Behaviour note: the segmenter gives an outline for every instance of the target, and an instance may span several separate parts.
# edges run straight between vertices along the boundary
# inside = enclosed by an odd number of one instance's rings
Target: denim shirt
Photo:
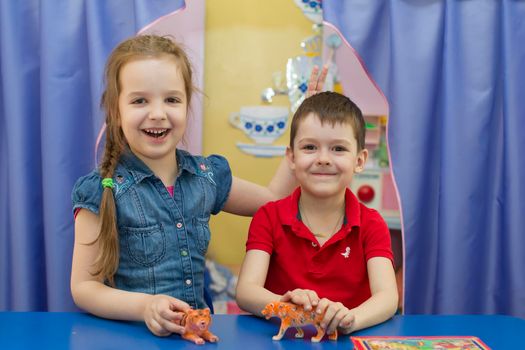
[[[123,290],[153,294],[166,294],[185,301],[194,308],[202,308],[206,307],[203,295],[204,285],[205,254],[207,250],[210,238],[209,224],[210,214],[216,214],[221,210],[227,199],[231,188],[232,178],[230,167],[225,158],[215,155],[207,157],[193,156],[183,150],[177,150],[179,173],[174,186],[173,198],[164,185],[140,159],[128,150],[121,158],[113,176],[114,186],[113,191],[116,204],[120,254],[118,269],[115,276],[116,287]],[[84,208],[98,214],[102,193],[101,178],[97,169],[77,181],[72,192],[73,209]]]

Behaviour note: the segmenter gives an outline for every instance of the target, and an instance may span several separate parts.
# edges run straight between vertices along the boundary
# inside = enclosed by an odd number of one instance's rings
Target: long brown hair
[[[141,35],[126,40],[119,44],[111,53],[106,64],[104,77],[105,87],[101,100],[101,106],[105,113],[106,131],[106,138],[103,158],[100,165],[100,174],[102,178],[112,178],[120,157],[127,144],[126,140],[120,125],[120,117],[118,100],[121,90],[120,73],[124,65],[132,60],[149,57],[156,58],[167,55],[175,58],[184,79],[187,103],[189,107],[192,94],[195,89],[192,82],[192,71],[190,62],[182,47],[167,37],[152,35]],[[112,188],[104,187],[100,207],[100,215],[101,223],[100,232],[96,240],[90,244],[99,243],[99,252],[94,264],[94,275],[114,285],[114,276],[117,270],[119,261],[119,248],[115,201]]]

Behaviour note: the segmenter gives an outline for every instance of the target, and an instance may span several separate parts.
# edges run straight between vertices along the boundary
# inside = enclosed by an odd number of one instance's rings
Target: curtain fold
[[[525,146],[525,138],[521,135],[525,129],[525,44],[525,1],[504,0],[496,2],[440,0],[422,2],[416,1],[346,1],[324,0],[324,19],[337,27],[361,56],[372,76],[389,100],[388,140],[391,156],[391,164],[401,201],[403,222],[405,289],[404,312],[409,313],[501,313],[525,317],[525,275],[521,271],[525,265],[525,205],[522,200],[525,196],[525,158],[521,153]]]
[[[97,135],[103,122],[99,107],[104,62],[111,49],[120,41],[133,35],[151,22],[184,6],[184,1],[144,0],[82,0],[78,1],[60,0],[43,1],[35,0],[0,1],[0,253],[0,310],[31,311],[60,311],[75,310],[69,291],[69,279],[74,232],[70,193],[76,179],[94,167],[94,148]]]

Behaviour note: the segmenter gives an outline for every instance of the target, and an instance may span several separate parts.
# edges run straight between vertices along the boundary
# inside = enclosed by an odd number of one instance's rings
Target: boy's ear
[[[359,173],[363,171],[364,169],[364,167],[368,157],[368,150],[366,149],[362,149],[364,150],[359,151],[357,156],[356,159],[356,164],[354,169],[354,173]]]
[[[294,156],[293,151],[290,147],[291,146],[287,146],[286,150],[286,154],[285,155],[289,166],[291,170],[295,170]]]

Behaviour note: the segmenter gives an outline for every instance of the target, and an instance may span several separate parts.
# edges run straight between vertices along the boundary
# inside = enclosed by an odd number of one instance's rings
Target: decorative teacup
[[[254,140],[258,144],[271,144],[280,136],[285,132],[287,120],[289,115],[289,111],[287,107],[281,106],[242,106],[239,112],[233,113],[230,116],[229,120],[232,125],[242,130],[248,136]]]

